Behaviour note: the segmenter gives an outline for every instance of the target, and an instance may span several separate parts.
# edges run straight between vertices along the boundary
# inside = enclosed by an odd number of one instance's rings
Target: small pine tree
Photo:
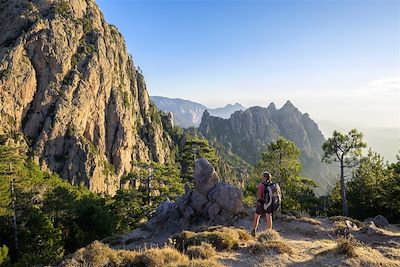
[[[26,219],[21,226],[21,247],[19,263],[37,264],[46,264],[53,260],[57,260],[63,258],[64,252],[62,234],[61,230],[54,227],[49,217],[38,208],[33,208]]]
[[[346,193],[345,173],[344,175],[345,168],[351,168],[355,166],[362,154],[362,148],[366,148],[366,144],[362,140],[363,134],[354,129],[347,134],[343,134],[337,131],[333,131],[333,136],[329,138],[323,145],[322,148],[324,152],[323,160],[327,162],[335,161],[340,163],[340,186],[341,190],[342,212],[343,216],[348,216],[348,207]]]
[[[215,168],[218,164],[218,157],[216,152],[209,144],[208,140],[195,137],[190,137],[185,143],[182,150],[179,153],[178,160],[181,166],[181,176],[184,182],[193,183],[193,176],[195,161],[200,158],[206,158]]]

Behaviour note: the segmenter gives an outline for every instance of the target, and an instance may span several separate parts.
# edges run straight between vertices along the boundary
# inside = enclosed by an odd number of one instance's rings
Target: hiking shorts
[[[257,202],[256,209],[256,214],[262,215],[265,214],[272,214],[272,212],[269,206],[268,210],[265,210],[264,207],[264,201],[263,201],[259,199]]]

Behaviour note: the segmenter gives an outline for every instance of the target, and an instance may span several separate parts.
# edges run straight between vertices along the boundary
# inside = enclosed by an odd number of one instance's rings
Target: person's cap
[[[265,171],[262,173],[264,179],[269,180],[267,181],[271,181],[271,174],[269,172]]]

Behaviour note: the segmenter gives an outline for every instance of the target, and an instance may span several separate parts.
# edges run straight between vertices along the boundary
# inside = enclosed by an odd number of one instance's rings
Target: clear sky
[[[208,1],[192,0],[144,0],[140,1],[124,0],[97,0],[108,22],[117,26],[124,36],[135,63],[143,70],[150,94],[188,99],[213,107],[238,102],[248,107],[255,105],[265,106],[274,101],[279,108],[288,98],[303,112],[308,112],[313,119],[341,122],[357,125],[399,127],[400,123],[400,47],[400,0],[355,1],[299,0],[285,1],[219,0]]]

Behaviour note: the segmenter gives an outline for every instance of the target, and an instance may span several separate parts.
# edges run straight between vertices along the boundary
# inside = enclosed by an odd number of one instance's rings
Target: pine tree
[[[183,149],[179,153],[178,160],[181,166],[181,176],[184,182],[193,183],[193,176],[195,161],[200,158],[206,158],[215,168],[218,164],[218,157],[216,152],[209,144],[208,140],[195,137],[190,137],[185,143]]]
[[[345,175],[344,173],[346,168],[351,168],[355,166],[361,156],[362,150],[366,145],[362,140],[363,134],[354,129],[347,134],[343,134],[337,131],[333,131],[333,136],[329,138],[323,145],[324,155],[323,160],[327,162],[335,161],[340,163],[340,178],[342,209],[342,213],[344,216],[348,216],[348,207],[346,194],[346,190]]]

